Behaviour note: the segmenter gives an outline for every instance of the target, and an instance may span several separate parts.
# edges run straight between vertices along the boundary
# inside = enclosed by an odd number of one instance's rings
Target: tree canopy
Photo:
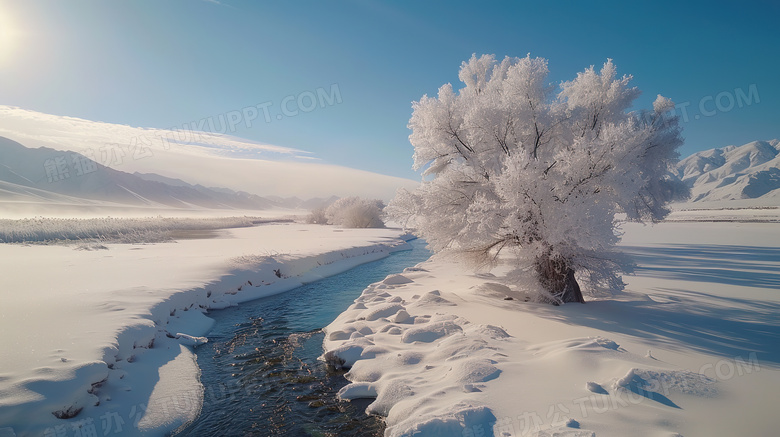
[[[491,262],[507,249],[514,251],[518,271],[530,271],[537,280],[541,297],[554,303],[583,300],[577,279],[583,282],[587,295],[622,288],[621,273],[629,264],[613,249],[620,237],[616,229],[619,214],[632,221],[656,221],[668,214],[667,202],[686,195],[686,188],[669,174],[682,141],[673,101],[659,95],[650,110],[630,111],[640,91],[629,85],[632,76],[618,77],[616,67],[609,59],[598,72],[593,66],[557,87],[547,84],[548,64],[544,58],[506,58],[499,62],[490,54],[464,61],[458,75],[464,86],[457,91],[448,83],[439,89],[437,98],[425,96],[413,104],[410,141],[414,148],[414,169],[423,171],[422,185],[413,191],[401,190],[386,210],[426,239],[434,252],[455,252],[477,262]]]

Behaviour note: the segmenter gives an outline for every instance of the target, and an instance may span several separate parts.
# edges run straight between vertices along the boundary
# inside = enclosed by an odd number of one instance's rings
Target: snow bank
[[[232,229],[206,239],[189,239],[171,243],[133,245],[105,244],[106,250],[85,251],[62,245],[23,245],[0,244],[0,254],[6,274],[0,276],[0,319],[3,329],[0,347],[0,429],[10,428],[17,436],[66,435],[164,435],[196,418],[204,399],[193,348],[204,342],[213,322],[206,312],[288,290],[408,247],[398,229],[344,230],[314,225],[268,224],[260,226]]]
[[[639,256],[636,276],[627,277],[628,291],[614,299],[556,307],[523,301],[525,290],[503,280],[509,266],[500,265],[490,273],[475,274],[451,261],[433,259],[368,287],[326,330],[323,361],[350,369],[346,376],[350,383],[338,393],[342,400],[372,399],[366,413],[386,416],[386,436],[565,436],[774,435],[780,427],[780,420],[772,410],[780,399],[777,387],[780,382],[780,325],[776,319],[780,298],[776,291],[780,266],[780,235],[775,224],[670,223],[651,227],[626,225],[625,248]]]

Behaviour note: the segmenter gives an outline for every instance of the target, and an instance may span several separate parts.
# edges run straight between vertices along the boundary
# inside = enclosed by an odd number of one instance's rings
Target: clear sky
[[[325,162],[396,176],[419,178],[411,169],[412,148],[407,139],[411,102],[449,82],[457,83],[458,67],[475,52],[523,57],[527,54],[548,58],[552,84],[573,78],[577,72],[612,57],[620,72],[634,75],[633,84],[644,92],[637,105],[647,108],[658,93],[671,98],[685,110],[683,157],[697,150],[780,137],[780,1],[731,2],[705,1],[592,2],[336,1],[151,0],[119,1],[0,0],[0,104],[47,113],[142,127],[167,128],[184,125],[218,129],[233,116],[235,128],[230,134],[260,142],[309,151]]]

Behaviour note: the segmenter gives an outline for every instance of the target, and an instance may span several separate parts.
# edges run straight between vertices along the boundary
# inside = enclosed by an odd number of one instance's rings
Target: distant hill
[[[152,173],[127,173],[104,166],[78,153],[61,151],[49,148],[30,148],[0,136],[0,201],[61,204],[90,206],[107,204],[151,207],[259,210],[284,208],[289,209],[309,210],[332,203],[338,197],[303,199],[295,197],[263,196],[217,187],[206,187]],[[679,162],[676,169],[678,177],[691,188],[691,203],[734,203],[749,200],[751,205],[764,206],[780,206],[780,139],[767,141],[756,141],[740,146],[728,146],[695,153]]]
[[[248,203],[263,204],[267,204],[269,208],[273,207],[277,207],[293,209],[310,210],[323,205],[328,205],[336,201],[339,198],[335,195],[328,198],[321,198],[317,197],[305,200],[295,197],[265,196],[262,197],[242,191],[235,191],[227,188],[217,187],[205,187],[199,184],[193,185],[179,179],[170,178],[152,173],[143,173],[135,172],[134,175],[146,180],[165,183],[172,186],[189,187],[205,194],[213,195],[213,193],[218,193],[230,196],[236,201],[246,200]]]
[[[184,181],[155,174],[127,173],[104,166],[79,153],[59,151],[49,148],[28,148],[21,144],[0,136],[0,201],[62,203],[92,205],[106,202],[121,205],[161,207],[259,210],[275,208],[308,209],[308,204],[328,203],[331,199],[313,199],[306,201],[295,198],[267,198],[244,192],[238,192],[224,188],[213,188],[190,184]]]
[[[691,189],[691,202],[709,202],[752,199],[758,199],[757,204],[765,203],[775,205],[780,201],[780,140],[775,139],[770,141],[756,141],[740,146],[730,146],[698,152],[680,161],[677,166],[677,174]]]

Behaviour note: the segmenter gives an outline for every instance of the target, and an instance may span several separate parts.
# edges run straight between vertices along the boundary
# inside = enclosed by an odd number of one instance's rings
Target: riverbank
[[[504,278],[509,266],[501,265],[489,272],[473,274],[464,265],[437,257],[368,287],[349,309],[326,328],[324,360],[332,365],[351,368],[345,377],[352,382],[339,392],[342,399],[372,398],[366,412],[386,417],[386,437],[450,435],[455,436],[696,436],[777,435],[780,422],[773,409],[780,399],[780,379],[780,325],[776,316],[780,310],[780,235],[777,224],[745,223],[664,223],[651,227],[624,225],[623,249],[635,255],[639,266],[634,276],[626,276],[627,291],[608,299],[557,307],[526,302],[524,289]]]
[[[0,361],[0,430],[7,426],[18,436],[85,435],[93,430],[104,435],[163,435],[196,418],[204,396],[192,348],[203,343],[213,321],[205,315],[209,309],[219,309],[290,289],[383,257],[406,246],[401,231],[391,229],[355,230],[302,224],[267,224],[253,227],[223,230],[207,239],[190,239],[167,243],[143,244],[105,244],[97,246],[37,245],[0,245],[0,253],[5,273],[0,279],[0,319],[3,325]]]
[[[380,437],[385,433],[382,419],[364,414],[365,404],[338,402],[336,394],[347,382],[340,373],[327,368],[317,359],[322,352],[323,333],[321,329],[332,321],[359,296],[367,285],[425,260],[430,256],[424,241],[413,240],[408,242],[410,249],[396,252],[385,258],[358,266],[350,270],[297,288],[284,293],[244,303],[236,307],[210,312],[209,317],[216,321],[208,336],[209,342],[195,349],[205,391],[203,407],[197,419],[176,436],[191,437],[226,435]]]

